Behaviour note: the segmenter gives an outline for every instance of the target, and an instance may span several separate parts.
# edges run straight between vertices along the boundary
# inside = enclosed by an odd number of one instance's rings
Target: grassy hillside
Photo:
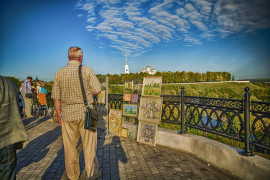
[[[184,86],[185,94],[185,95],[190,96],[197,96],[208,97],[223,98],[242,99],[244,94],[244,89],[245,87],[249,87],[250,89],[249,93],[251,94],[251,100],[258,101],[265,101],[270,102],[270,85],[265,83],[245,83],[229,82],[226,82],[222,83],[209,83],[187,84],[175,84],[163,85],[162,88],[162,94],[165,95],[179,95],[181,90],[181,86]],[[110,86],[109,91],[109,93],[113,93],[118,94],[123,93],[123,86]]]

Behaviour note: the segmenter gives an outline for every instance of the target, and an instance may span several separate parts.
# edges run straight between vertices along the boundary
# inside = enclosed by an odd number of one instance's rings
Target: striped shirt
[[[85,108],[81,89],[78,71],[79,66],[81,63],[77,61],[69,61],[67,65],[61,69],[56,72],[54,79],[54,83],[51,97],[54,99],[61,99],[61,113],[63,121],[75,121],[84,119],[85,113]],[[101,89],[101,85],[94,72],[91,68],[86,66],[82,66],[82,76],[86,94],[88,103],[92,105],[93,99],[92,92],[99,92]]]

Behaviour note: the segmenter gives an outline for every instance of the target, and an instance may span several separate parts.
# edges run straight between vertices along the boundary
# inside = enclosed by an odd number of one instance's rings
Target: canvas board
[[[129,133],[128,135],[129,130],[126,128],[122,128],[121,131],[121,136],[127,138],[128,138],[128,137]]]
[[[130,102],[131,100],[131,94],[123,94],[123,101]]]
[[[98,117],[101,118],[106,119],[103,117],[107,115],[107,111],[104,105],[97,105],[97,109]]]
[[[138,108],[137,104],[130,104],[124,103],[123,106],[123,116],[136,117],[138,117]]]
[[[142,142],[142,143],[150,145],[155,146],[156,142],[156,138],[157,128],[158,127],[157,124],[151,123],[140,121],[139,122],[139,123],[137,139],[138,142]]]
[[[106,95],[105,90],[104,90],[99,93],[101,94],[98,94],[97,98],[97,102],[101,104],[105,104],[105,93]]]
[[[120,136],[122,124],[122,110],[114,109],[110,109],[109,116],[109,132],[116,135]]]
[[[142,92],[142,96],[156,96],[160,97],[161,95],[162,78],[163,77],[144,77],[143,82]]]
[[[138,119],[141,120],[148,122],[155,123],[160,123],[161,121],[162,112],[162,108],[163,98],[161,97],[153,97],[141,96],[140,101],[139,114]]]
[[[131,103],[137,104],[138,102],[139,95],[137,94],[132,94],[131,97]]]
[[[133,89],[133,81],[125,81],[124,89]]]

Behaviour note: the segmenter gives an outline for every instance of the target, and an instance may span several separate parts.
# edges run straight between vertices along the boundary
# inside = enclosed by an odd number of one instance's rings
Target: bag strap
[[[81,88],[82,93],[84,101],[84,104],[87,108],[88,104],[86,96],[85,89],[83,84],[82,73],[81,74],[82,69],[82,65],[79,65],[79,76]]]

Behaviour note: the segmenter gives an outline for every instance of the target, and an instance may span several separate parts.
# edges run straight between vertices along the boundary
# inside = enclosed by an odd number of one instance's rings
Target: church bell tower
[[[129,69],[127,61],[127,56],[124,58],[126,58],[125,69],[125,74],[129,74]]]

